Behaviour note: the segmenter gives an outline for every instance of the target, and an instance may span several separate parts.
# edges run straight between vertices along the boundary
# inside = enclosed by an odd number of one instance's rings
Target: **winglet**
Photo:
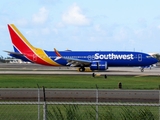
[[[60,53],[54,48],[54,50],[55,52],[58,57],[62,57]]]

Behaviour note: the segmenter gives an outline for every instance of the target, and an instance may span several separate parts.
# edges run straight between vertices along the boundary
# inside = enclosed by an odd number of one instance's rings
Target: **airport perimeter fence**
[[[152,104],[142,103],[117,103],[105,102],[101,103],[93,102],[0,102],[0,120],[160,120],[160,104],[156,103]]]
[[[43,101],[40,101],[40,89],[38,89],[38,97],[37,101],[27,102],[22,101],[24,102],[18,101],[20,102],[6,101],[1,101],[0,104],[0,120],[160,120],[160,89],[159,92],[159,103],[140,103],[112,102],[100,102],[99,99],[98,86],[96,92],[96,97],[95,102],[54,102],[46,101],[45,93],[45,89],[43,86]]]

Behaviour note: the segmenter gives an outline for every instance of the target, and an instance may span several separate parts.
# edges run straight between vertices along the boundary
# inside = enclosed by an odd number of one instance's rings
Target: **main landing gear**
[[[144,72],[144,67],[142,67],[140,68],[141,72]]]
[[[84,72],[85,71],[85,67],[80,67],[79,70],[80,72]]]

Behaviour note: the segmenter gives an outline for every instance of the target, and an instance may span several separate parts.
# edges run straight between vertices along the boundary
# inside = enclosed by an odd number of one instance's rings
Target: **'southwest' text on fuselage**
[[[109,54],[103,54],[95,53],[95,59],[117,59],[130,60],[134,59],[133,55],[134,56],[133,54],[124,54],[118,55],[113,53]]]

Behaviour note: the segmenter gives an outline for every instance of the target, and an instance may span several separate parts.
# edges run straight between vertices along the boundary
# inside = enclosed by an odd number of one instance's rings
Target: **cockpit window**
[[[151,56],[145,56],[148,58],[154,58]]]

